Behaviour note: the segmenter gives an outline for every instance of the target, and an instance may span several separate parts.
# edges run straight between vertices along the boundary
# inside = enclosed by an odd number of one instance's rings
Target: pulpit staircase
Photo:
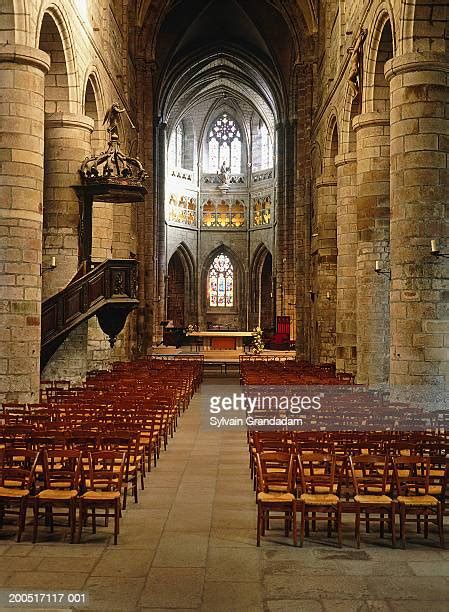
[[[134,259],[110,259],[97,264],[88,264],[84,262],[73,279],[65,288],[42,303],[41,318],[41,370],[72,330],[95,315],[103,332],[108,336],[112,348],[117,336],[124,327],[128,314],[138,305],[137,292],[138,262]]]

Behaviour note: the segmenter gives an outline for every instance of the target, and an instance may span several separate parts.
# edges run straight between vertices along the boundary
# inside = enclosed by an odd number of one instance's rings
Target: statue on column
[[[125,112],[125,108],[120,108],[119,103],[113,103],[111,107],[107,111],[104,118],[103,125],[107,124],[107,131],[109,135],[109,140],[118,140],[118,118],[121,113]]]
[[[219,177],[220,183],[219,188],[222,190],[228,190],[230,186],[231,175],[231,171],[230,167],[226,166],[226,162],[224,160],[219,171],[217,171],[218,179]]]
[[[361,80],[363,65],[362,67],[363,59],[363,47],[367,34],[367,29],[361,29],[354,46],[349,49],[351,53],[349,77],[348,78],[349,85],[353,93],[353,97],[355,97],[359,94],[361,87]]]

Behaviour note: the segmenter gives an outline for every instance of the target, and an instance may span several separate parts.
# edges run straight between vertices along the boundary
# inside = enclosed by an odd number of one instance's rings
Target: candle
[[[56,267],[56,259],[54,255],[51,260],[51,267],[54,268]]]
[[[439,251],[438,242],[436,239],[432,239],[431,242],[431,252],[434,253],[438,253]]]
[[[375,262],[375,271],[378,272],[381,270],[381,261],[377,260]]]

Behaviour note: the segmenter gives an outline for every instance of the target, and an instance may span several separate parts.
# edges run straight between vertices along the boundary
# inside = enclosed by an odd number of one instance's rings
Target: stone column
[[[337,262],[336,217],[337,177],[325,175],[316,181],[317,195],[317,230],[318,234],[316,238],[317,254],[317,294],[315,298],[316,310],[316,319],[318,323],[319,345],[317,357],[320,363],[335,363],[335,355],[336,316]]]
[[[44,122],[44,77],[49,68],[50,57],[40,50],[18,45],[2,45],[0,49],[0,294],[0,401],[38,401],[39,391],[41,280],[40,271],[42,244],[42,209]]]
[[[389,171],[390,155],[389,113],[370,112],[355,117],[353,125],[357,138],[357,171],[358,175],[357,206],[357,231],[358,237],[357,260],[357,379],[358,383],[375,384],[387,382],[389,369],[389,246],[389,213],[390,184]],[[382,270],[387,274],[376,274],[375,269],[376,260],[381,261]]]
[[[45,168],[44,191],[44,241],[43,260],[47,265],[53,255],[56,259],[57,267],[43,276],[42,295],[43,300],[65,288],[75,274],[79,266],[79,235],[80,203],[73,186],[79,183],[79,170],[82,160],[91,153],[91,135],[95,122],[88,116],[58,112],[45,118]],[[84,378],[87,368],[87,338],[88,322],[86,321],[73,330],[51,358],[43,372],[43,376],[48,379],[59,378],[68,379],[77,383]]]
[[[392,274],[391,307],[391,385],[426,384],[445,388],[449,387],[449,260],[431,255],[430,241],[437,238],[440,242],[442,252],[449,252],[449,68],[448,57],[428,52],[402,55],[387,62],[385,72],[391,95],[391,266]]]
[[[357,257],[357,157],[355,152],[336,156],[335,161],[337,168],[337,287],[336,324],[336,367],[338,372],[349,372],[355,374],[357,369],[357,328],[356,313],[357,293],[356,277]]]
[[[65,113],[56,113],[46,117],[45,122],[44,240],[43,260],[45,264],[49,264],[53,255],[56,259],[57,268],[43,276],[43,300],[64,288],[76,273],[79,265],[79,231],[80,203],[73,186],[79,183],[79,170],[82,160],[91,153],[91,135],[95,123],[90,117]]]

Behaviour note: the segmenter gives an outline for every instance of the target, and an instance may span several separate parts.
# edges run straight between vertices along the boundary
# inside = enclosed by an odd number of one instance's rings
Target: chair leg
[[[114,545],[117,545],[118,540],[119,528],[120,511],[120,507],[119,506],[120,502],[119,501],[115,503],[114,512]]]
[[[82,530],[84,521],[84,505],[82,501],[83,500],[80,500],[79,505],[79,519],[77,535],[77,543],[80,543],[81,539]]]
[[[305,524],[305,506],[302,502],[300,505],[301,518],[300,525],[300,547],[303,547],[304,542]]]
[[[396,526],[395,522],[396,508],[396,504],[393,502],[391,505],[390,515],[391,517],[391,529],[392,547],[395,548],[396,546]]]
[[[96,534],[96,510],[94,506],[92,508],[92,533],[95,534]]]
[[[75,498],[73,498],[69,503],[69,509],[70,531],[70,543],[74,543],[75,536],[76,520],[76,511]]]
[[[400,529],[402,548],[405,549],[406,545],[406,526],[405,522],[406,518],[406,511],[405,507],[402,503],[399,508],[400,516]]]
[[[297,514],[296,501],[293,501],[292,510],[292,521],[293,541],[295,547],[296,547],[298,543],[297,522]]]
[[[263,521],[262,513],[261,504],[259,501],[258,505],[257,522],[257,538],[256,540],[258,548],[260,545],[260,541],[262,525],[262,519]]]
[[[332,534],[332,512],[328,512],[327,531],[327,537],[330,538]]]
[[[342,546],[342,521],[341,510],[341,506],[342,505],[338,504],[336,512],[337,513],[337,517],[338,531],[337,529],[338,545],[340,549]]]
[[[441,548],[445,548],[444,536],[444,532],[443,517],[444,513],[443,508],[441,502],[439,502],[437,508],[437,519],[439,536],[440,544]]]
[[[429,530],[429,519],[428,514],[425,514],[424,517],[424,538],[426,539],[428,538]]]
[[[380,516],[380,537],[383,538],[384,538],[384,513],[381,513]]]
[[[20,505],[19,516],[18,531],[17,538],[17,542],[20,542],[22,534],[25,528],[25,527],[27,504],[28,501],[26,497],[21,499]]]
[[[36,543],[37,539],[38,528],[39,510],[39,504],[38,500],[35,500],[33,506],[33,535],[32,540],[33,544]]]
[[[361,517],[360,515],[361,511],[359,503],[356,507],[355,524],[355,532],[356,544],[358,550],[360,547],[360,531]]]

